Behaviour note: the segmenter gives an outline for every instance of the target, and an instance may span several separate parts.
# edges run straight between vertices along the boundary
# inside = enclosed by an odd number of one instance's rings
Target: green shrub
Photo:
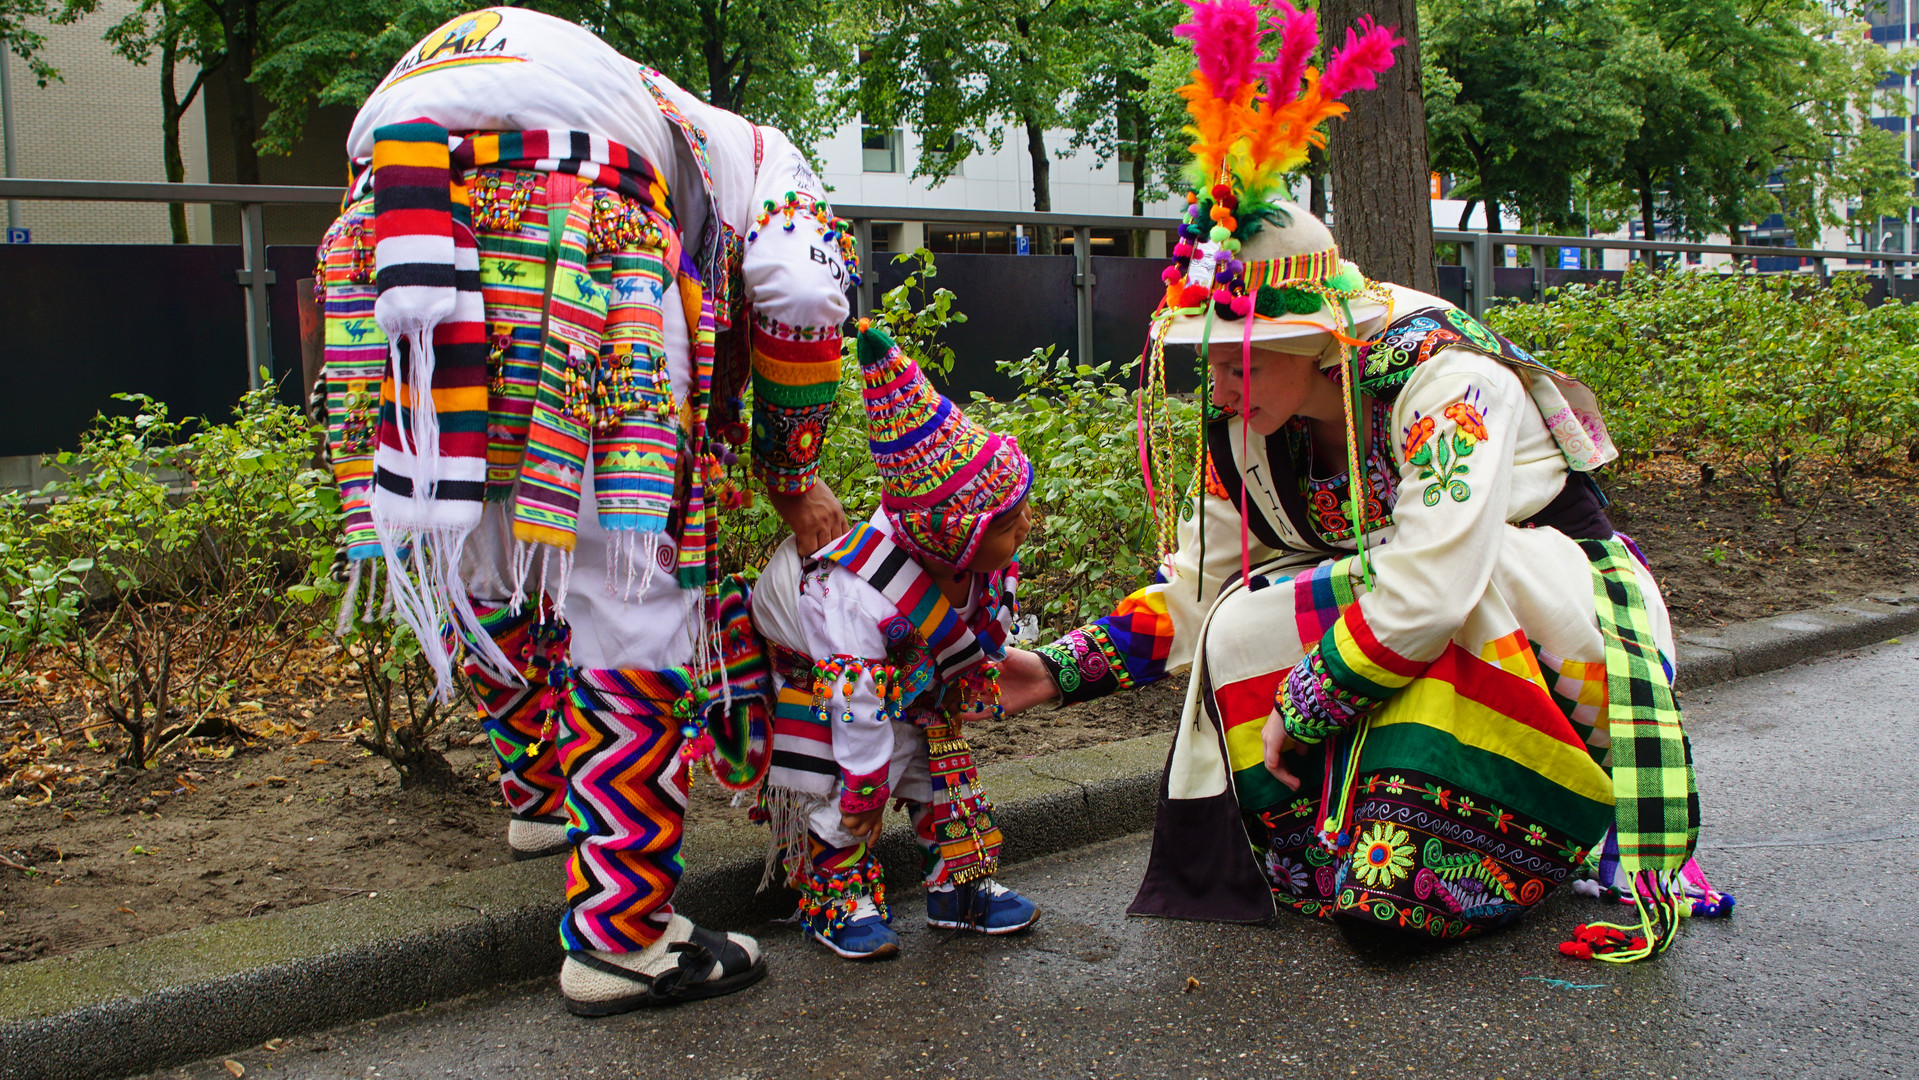
[[[1115,603],[1149,579],[1157,564],[1157,530],[1141,476],[1135,390],[1130,379],[1109,379],[1111,365],[1075,364],[1047,349],[999,365],[1002,371],[1019,379],[1023,390],[1012,402],[998,403],[976,393],[970,408],[978,419],[997,431],[1016,437],[1035,467],[1031,500],[1038,522],[1021,550],[1022,608],[1051,630],[1062,631],[1109,612]],[[1170,404],[1176,432],[1191,434],[1197,421],[1196,405],[1176,398]],[[1174,477],[1192,476],[1194,445],[1182,437],[1175,447]]]
[[[129,738],[121,762],[143,768],[186,735],[220,730],[220,713],[251,668],[321,615],[312,594],[297,587],[312,566],[329,563],[340,506],[330,475],[314,466],[317,440],[298,410],[274,402],[271,390],[247,394],[229,424],[207,425],[171,419],[162,403],[141,395],[115,395],[134,406],[134,416],[98,417],[76,450],[52,458],[69,476],[30,495],[0,496],[0,586],[6,590],[6,615],[0,618],[0,653],[12,672],[35,649],[50,648],[55,662],[89,686],[96,704]]]
[[[1672,452],[1694,457],[1725,456],[1760,478],[1781,501],[1793,501],[1806,458],[1837,458],[1860,470],[1880,464],[1896,451],[1919,457],[1919,311],[1897,302],[1869,309],[1862,300],[1868,282],[1859,275],[1837,275],[1828,286],[1803,277],[1703,273],[1674,267],[1651,273],[1635,265],[1619,284],[1555,289],[1545,304],[1500,306],[1488,315],[1491,325],[1550,364],[1585,381],[1599,395],[1616,443],[1631,455]]]

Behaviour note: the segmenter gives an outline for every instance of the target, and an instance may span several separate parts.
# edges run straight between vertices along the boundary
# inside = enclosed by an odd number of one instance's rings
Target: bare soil
[[[111,726],[90,727],[83,699],[61,687],[42,685],[0,722],[0,963],[17,962],[355,895],[428,884],[508,860],[493,761],[471,712],[448,720],[435,741],[453,766],[454,784],[447,791],[404,790],[392,768],[350,741],[363,716],[353,689],[338,668],[310,657],[282,693],[257,686],[229,717],[250,734],[239,742],[192,739],[153,771],[120,770]],[[1704,628],[1919,583],[1919,469],[1820,477],[1800,506],[1784,506],[1728,468],[1705,484],[1697,464],[1660,459],[1608,480],[1614,522],[1640,544],[1657,570],[1678,626]],[[1168,730],[1185,692],[1183,677],[1126,697],[971,726],[968,732],[983,763],[1052,752]],[[697,777],[690,819],[742,819],[747,813],[710,779]]]
[[[1614,526],[1634,539],[1650,561],[1677,627],[1702,629],[1858,597],[1919,582],[1919,467],[1903,463],[1866,475],[1809,467],[1793,505],[1784,505],[1733,466],[1693,463],[1675,457],[1658,459],[1603,482]]]

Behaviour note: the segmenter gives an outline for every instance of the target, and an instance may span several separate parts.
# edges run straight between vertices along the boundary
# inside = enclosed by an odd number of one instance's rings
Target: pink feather
[[[1396,28],[1379,27],[1370,15],[1363,15],[1357,20],[1356,27],[1347,31],[1345,47],[1328,60],[1320,85],[1321,94],[1328,100],[1336,99],[1354,90],[1371,90],[1377,88],[1377,76],[1394,65],[1392,50],[1406,43],[1395,35]]]
[[[1274,60],[1260,66],[1266,82],[1265,110],[1270,111],[1286,104],[1296,97],[1304,71],[1319,43],[1316,15],[1311,11],[1298,10],[1285,0],[1274,0],[1269,9],[1272,13],[1274,26],[1280,34],[1280,45]]]
[[[1192,40],[1199,70],[1207,76],[1217,96],[1228,100],[1253,78],[1261,53],[1264,30],[1260,25],[1259,10],[1248,0],[1184,0],[1192,12],[1192,20],[1175,27],[1174,35]]]

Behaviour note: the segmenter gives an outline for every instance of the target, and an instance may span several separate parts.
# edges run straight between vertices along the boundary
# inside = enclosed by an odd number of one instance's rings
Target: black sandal
[[[570,952],[567,958],[600,972],[626,979],[640,988],[636,993],[609,999],[586,1001],[565,998],[568,1011],[581,1017],[599,1017],[619,1014],[642,1008],[722,996],[752,985],[767,975],[765,956],[750,961],[746,950],[723,935],[694,925],[687,941],[672,943],[667,949],[678,954],[678,966],[651,977],[602,959],[587,952]],[[723,973],[717,978],[708,978],[716,965]]]

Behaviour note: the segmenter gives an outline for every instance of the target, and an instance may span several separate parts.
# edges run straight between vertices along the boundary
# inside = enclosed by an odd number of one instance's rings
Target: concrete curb
[[[441,885],[321,904],[249,920],[236,920],[127,945],[0,968],[0,1075],[22,1080],[111,1078],[164,1068],[285,1036],[368,1018],[558,970],[561,863],[544,859],[463,874]],[[1170,736],[1163,734],[991,766],[982,771],[1008,836],[1005,858],[1012,863],[1149,829]],[[1919,630],[1919,591],[1900,592],[1680,636],[1677,679],[1680,689],[1694,689]],[[690,828],[685,842],[688,868],[675,905],[705,925],[745,928],[792,911],[790,892],[755,893],[762,871],[764,832],[756,827],[718,826]],[[890,830],[878,852],[889,866],[918,865],[907,831]]]

